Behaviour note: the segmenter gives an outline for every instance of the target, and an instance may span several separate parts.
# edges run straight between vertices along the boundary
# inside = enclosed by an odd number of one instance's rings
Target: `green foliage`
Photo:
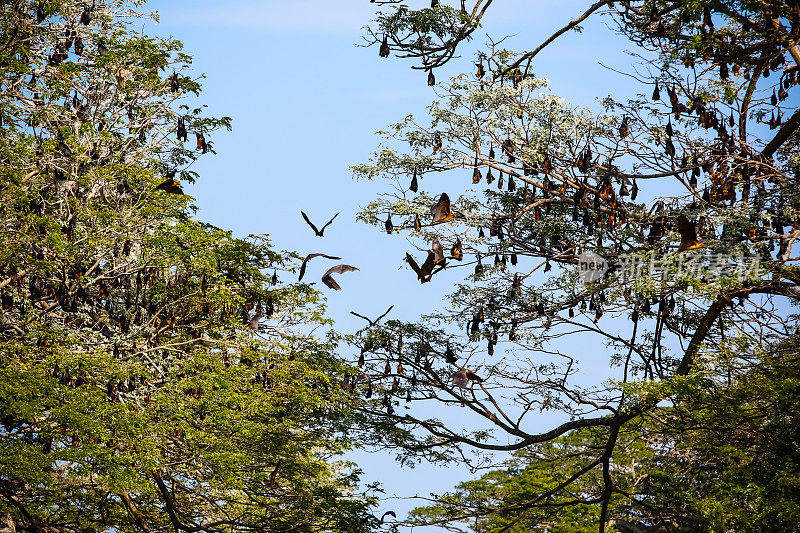
[[[334,459],[353,444],[345,432],[354,420],[339,382],[347,370],[334,355],[337,338],[314,338],[302,333],[300,325],[325,323],[321,296],[306,285],[282,284],[272,272],[291,270],[297,255],[273,250],[266,235],[243,238],[191,218],[192,202],[172,180],[194,181],[188,164],[212,149],[211,132],[230,127],[230,118],[214,118],[180,104],[180,97],[201,90],[185,69],[190,61],[177,41],[136,34],[137,2],[39,2],[27,1],[4,7],[0,15],[2,76],[0,146],[0,301],[0,514],[19,531],[286,531],[366,531],[376,523],[368,511],[376,500],[358,492],[358,470]],[[178,122],[198,138],[196,147],[174,137]],[[88,12],[88,25],[77,21]]]

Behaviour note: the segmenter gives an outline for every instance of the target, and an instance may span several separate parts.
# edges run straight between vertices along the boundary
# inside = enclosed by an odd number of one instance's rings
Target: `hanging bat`
[[[630,131],[628,123],[628,116],[624,117],[619,127],[618,132],[621,137],[624,138],[630,133]]]
[[[298,281],[301,281],[305,275],[307,264],[311,259],[318,257],[323,257],[327,259],[334,260],[341,260],[341,257],[332,256],[320,253],[314,253],[312,254],[308,254],[304,259],[301,265]]]
[[[432,244],[432,251],[435,257],[435,264],[440,264],[445,262],[444,252],[443,247],[438,239],[434,237]]]
[[[313,224],[305,213],[301,211],[302,216],[308,225],[312,228],[315,233],[316,237],[323,237],[325,229],[335,220],[339,213],[336,213],[321,229],[317,229],[317,227]]]
[[[84,25],[89,25],[91,21],[91,10],[89,6],[84,6],[80,19],[80,23]]]
[[[409,190],[416,193],[418,190],[418,183],[416,171],[415,171],[412,177],[411,184],[410,182]]]
[[[173,178],[168,178],[157,186],[156,186],[155,190],[162,190],[168,193],[173,194],[183,195],[184,193],[180,186],[180,182]]]
[[[432,70],[428,72],[428,75],[427,82],[429,86],[435,86],[436,83],[436,79],[434,74]]]
[[[342,274],[346,272],[354,271],[358,271],[359,269],[355,267],[349,265],[341,264],[342,265],[337,265],[331,268],[324,274],[322,278],[322,282],[328,287],[335,290],[342,290],[340,286],[334,279],[331,274]]]
[[[422,226],[420,218],[418,214],[415,215],[414,224],[414,228],[416,231],[420,231]]]
[[[197,142],[196,146],[198,150],[200,150],[205,154],[208,150],[206,140],[203,133],[201,132],[197,132],[196,134],[195,132]]]
[[[455,259],[459,261],[463,261],[463,253],[462,244],[459,237],[457,238],[451,250],[451,256]]]
[[[369,319],[369,318],[355,312],[351,311],[350,314],[363,319],[367,321],[371,327],[378,324],[380,320],[387,316],[392,310],[394,306],[393,305],[388,308],[386,312],[381,315],[374,320]]]
[[[682,213],[678,218],[678,227],[681,238],[681,242],[677,251],[678,253],[685,250],[691,250],[704,247],[706,245],[699,242],[697,235],[697,224],[689,221]]]
[[[660,100],[660,91],[658,81],[657,79],[656,81],[654,90],[652,94],[652,100],[655,101]]]
[[[173,94],[179,91],[179,78],[177,72],[174,71],[172,76],[170,78],[170,90]]]
[[[449,197],[446,193],[442,193],[437,203],[429,210],[433,218],[433,223],[445,222],[454,219],[450,209],[451,203]]]
[[[389,213],[385,222],[384,223],[385,229],[387,233],[388,234],[392,234],[394,228],[393,223],[391,219],[391,214]]]
[[[420,267],[409,253],[406,253],[406,260],[416,274],[421,283],[426,283],[431,280],[434,267],[436,265],[434,252],[429,251],[425,261]]]
[[[252,331],[256,332],[259,330],[260,320],[263,316],[261,308],[259,307],[256,312],[252,319],[248,322],[247,327]]]
[[[388,44],[388,40],[386,35],[384,37],[379,49],[379,57],[384,58],[389,57],[390,53],[390,48]]]

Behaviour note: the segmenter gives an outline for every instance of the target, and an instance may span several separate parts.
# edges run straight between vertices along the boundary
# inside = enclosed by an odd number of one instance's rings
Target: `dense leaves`
[[[22,1],[3,4],[0,20],[2,79],[0,145],[0,300],[0,514],[12,531],[251,531],[318,530],[364,531],[376,520],[367,513],[373,499],[355,494],[358,474],[346,465],[329,462],[350,445],[343,432],[350,422],[340,382],[344,368],[333,355],[335,339],[316,339],[301,333],[298,325],[323,322],[318,294],[305,285],[284,285],[273,272],[292,269],[296,255],[273,250],[264,235],[243,239],[191,218],[191,199],[182,188],[198,176],[188,170],[191,161],[213,150],[212,132],[230,125],[230,118],[214,119],[181,103],[182,98],[200,87],[186,72],[189,61],[178,41],[142,36],[135,2]]]

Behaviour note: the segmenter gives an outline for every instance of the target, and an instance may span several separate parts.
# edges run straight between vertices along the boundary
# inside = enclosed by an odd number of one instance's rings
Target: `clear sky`
[[[403,261],[405,251],[414,249],[403,234],[389,235],[355,221],[355,214],[387,186],[385,183],[355,182],[347,167],[367,160],[379,141],[374,132],[412,113],[421,116],[436,94],[426,83],[426,73],[409,69],[410,63],[396,59],[378,59],[377,48],[359,48],[363,27],[375,17],[374,5],[367,0],[261,0],[151,0],[145,7],[160,14],[161,23],[147,31],[180,39],[194,59],[192,75],[205,75],[202,99],[212,115],[233,117],[233,132],[217,133],[211,138],[218,155],[205,157],[193,166],[202,178],[186,191],[197,198],[198,218],[233,231],[238,235],[269,233],[276,248],[308,253],[322,252],[339,256],[362,270],[340,276],[341,292],[330,291],[318,282],[326,263],[311,263],[307,276],[328,295],[329,314],[340,331],[351,332],[364,325],[348,311],[375,317],[394,304],[393,318],[412,320],[443,305],[442,296],[449,292],[448,279],[440,276],[422,287]],[[629,79],[599,65],[627,69],[631,59],[622,52],[624,45],[603,23],[591,22],[581,34],[569,33],[539,56],[534,64],[534,74],[551,79],[554,92],[576,105],[596,107],[595,99],[611,94],[620,99],[646,89],[630,85]],[[495,38],[510,35],[509,48],[530,49],[591,5],[588,0],[495,0],[472,44],[453,65],[435,72],[440,81],[464,69],[472,70],[474,48],[487,42],[487,33]],[[364,481],[381,481],[389,497],[443,492],[471,475],[463,469],[423,466],[401,471],[390,452],[352,455],[365,470]],[[301,208],[316,222],[323,223],[336,213],[341,213],[322,239],[316,238],[300,217]],[[607,367],[608,357],[600,353],[584,363],[586,373]],[[400,519],[413,503],[388,500],[382,508],[397,510]],[[450,185],[432,183],[427,178],[421,187],[437,195]],[[410,0],[412,7],[428,6],[428,0]]]

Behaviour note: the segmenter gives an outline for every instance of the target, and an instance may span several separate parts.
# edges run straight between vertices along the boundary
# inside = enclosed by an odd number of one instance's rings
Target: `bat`
[[[416,171],[415,171],[412,177],[411,184],[410,182],[409,190],[416,193],[418,190],[418,183]]]
[[[628,124],[628,116],[624,117],[619,127],[618,132],[621,137],[624,138],[630,133],[630,130]]]
[[[179,91],[179,78],[177,72],[174,71],[172,76],[170,78],[170,90],[173,94]]]
[[[177,131],[177,136],[179,141],[186,142],[188,139],[188,135],[183,117],[178,118]]]
[[[369,319],[369,318],[355,312],[351,311],[350,314],[363,319],[367,321],[371,327],[378,324],[380,320],[387,316],[392,310],[394,306],[393,305],[388,308],[386,312],[381,315],[374,320]]]
[[[433,218],[433,223],[445,222],[454,219],[450,209],[451,203],[449,197],[446,193],[442,193],[437,203],[431,207],[430,212]]]
[[[665,129],[666,135],[670,138],[672,138],[674,131],[671,123],[671,119],[668,119],[668,123]]]
[[[384,58],[388,57],[390,54],[390,48],[388,44],[388,40],[386,35],[384,37],[379,49],[379,57]]]
[[[450,345],[448,343],[444,356],[446,361],[450,364],[455,364],[458,358],[454,351],[452,349]]]
[[[654,90],[652,94],[652,100],[655,101],[660,100],[660,91],[658,81],[656,80],[655,86]]]
[[[485,75],[485,70],[481,61],[477,65],[476,64],[477,68],[476,76],[478,79],[482,79]]]
[[[426,283],[430,281],[432,277],[433,269],[436,263],[435,260],[435,254],[431,251],[429,251],[427,256],[421,267],[416,262],[412,256],[408,253],[406,253],[406,260],[416,274],[421,283]]]
[[[387,217],[386,221],[384,222],[385,230],[386,230],[387,234],[392,234],[394,228],[393,223],[391,219],[391,214],[388,214]]]
[[[335,290],[341,290],[341,288],[331,275],[334,274],[342,274],[346,272],[354,271],[358,271],[359,269],[355,267],[344,264],[340,264],[342,265],[337,265],[331,268],[324,274],[322,278],[322,282],[328,287]]]
[[[184,193],[180,186],[180,182],[179,182],[173,178],[168,178],[157,186],[156,186],[155,190],[162,190],[168,193],[173,194],[183,195]]]
[[[433,155],[434,155],[441,149],[443,145],[440,133],[436,132],[434,135],[433,142]]]
[[[323,237],[325,229],[335,220],[339,213],[336,213],[321,229],[317,229],[317,227],[313,224],[305,213],[301,211],[302,216],[308,225],[312,228],[315,233],[315,235],[319,237]]]
[[[195,133],[197,141],[197,146],[196,144],[197,149],[202,151],[203,154],[207,153],[208,149],[207,145],[206,140],[203,133],[202,132],[199,132]]]
[[[427,82],[429,86],[434,86],[436,83],[436,79],[434,74],[432,70],[428,72]]]
[[[414,228],[416,231],[420,231],[422,226],[420,218],[418,214],[415,215],[414,224]]]
[[[252,319],[248,322],[247,327],[252,331],[256,332],[259,330],[260,320],[263,316],[261,308],[259,307],[256,312]]]
[[[682,213],[678,218],[678,227],[681,238],[681,242],[677,251],[678,252],[686,250],[691,250],[704,247],[705,244],[698,242],[697,231],[697,224],[689,221]]]
[[[451,250],[451,256],[455,259],[459,261],[463,261],[463,253],[462,244],[459,237],[457,238]]]
[[[434,238],[432,242],[432,250],[430,250],[434,253],[435,259],[435,264],[440,264],[445,262],[444,252],[443,247],[438,239]]]
[[[305,275],[307,264],[311,259],[318,257],[322,257],[333,260],[341,260],[341,257],[332,256],[320,253],[315,253],[311,254],[308,254],[304,259],[301,265],[298,281],[301,281]]]
[[[397,518],[396,513],[393,511],[387,511],[381,516],[380,521],[382,523],[384,523],[386,515],[387,516],[391,516],[396,520]]]
[[[91,10],[89,6],[84,6],[80,19],[80,23],[84,25],[86,25],[90,24],[91,20]]]

